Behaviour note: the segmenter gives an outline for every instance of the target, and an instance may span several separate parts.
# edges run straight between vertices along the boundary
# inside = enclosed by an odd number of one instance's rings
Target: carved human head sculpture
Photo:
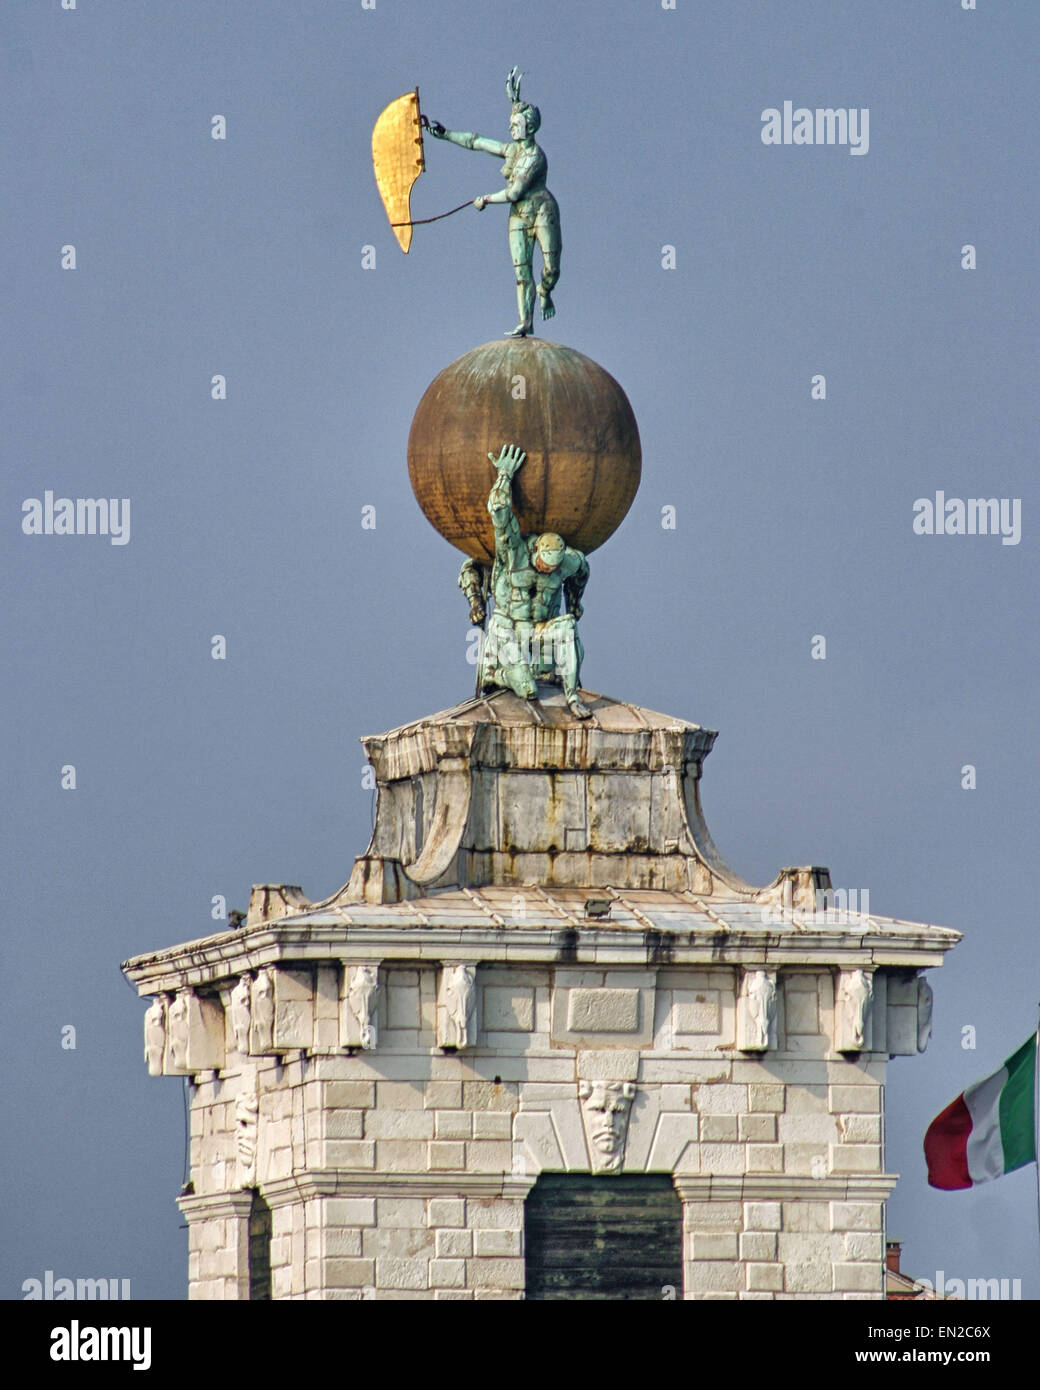
[[[582,1081],[579,1088],[586,1131],[595,1171],[618,1171],[622,1166],[630,1110],[636,1087],[632,1082]]]

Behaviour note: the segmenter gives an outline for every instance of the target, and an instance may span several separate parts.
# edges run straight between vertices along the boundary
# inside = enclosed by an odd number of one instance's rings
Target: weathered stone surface
[[[434,1112],[435,1126],[435,1137],[439,1140],[466,1140],[472,1138],[474,1118],[469,1110],[439,1110]]]
[[[639,990],[602,989],[598,990],[572,990],[568,992],[566,1029],[573,1033],[624,1033],[637,1031],[639,1024]]]
[[[577,1077],[582,1080],[598,1081],[635,1080],[639,1073],[640,1061],[638,1052],[620,1048],[609,1051],[583,1050],[577,1053]]]
[[[745,1202],[743,1211],[745,1229],[749,1231],[779,1231],[781,1227],[781,1204],[777,1202]]]
[[[746,1232],[739,1237],[739,1253],[741,1260],[746,1262],[755,1261],[761,1262],[775,1261],[777,1254],[777,1238],[776,1234],[762,1232]]]
[[[438,1259],[464,1258],[473,1254],[474,1244],[472,1231],[467,1230],[441,1229],[436,1232],[436,1251]],[[482,1251],[479,1253],[499,1253],[501,1252]]]
[[[248,1291],[248,1218],[254,1185],[270,1208],[272,1295],[285,1298],[516,1298],[524,1291],[524,1198],[541,1172],[587,1174],[609,1159],[624,1173],[672,1174],[683,1202],[683,1298],[879,1298],[884,1201],[893,1181],[883,1173],[881,1104],[887,1057],[920,1047],[931,1015],[919,972],[940,963],[955,933],[870,917],[854,933],[787,921],[824,882],[825,870],[785,870],[767,891],[741,883],[717,856],[702,822],[698,783],[711,732],[592,695],[593,721],[577,721],[546,691],[535,716],[509,695],[476,701],[367,743],[380,791],[375,835],[348,890],[313,906],[279,888],[257,896],[252,925],[129,963],[128,972],[153,1002],[145,1042],[149,1070],[195,1075],[189,1124],[194,1192],[181,1200],[189,1222],[190,1295],[243,1298]],[[606,1126],[610,1097],[630,1108]],[[425,822],[416,821],[420,784]]]
[[[311,971],[280,968],[273,970],[275,1006],[273,1038],[274,1049],[278,1051],[311,1047],[313,1040],[314,1014],[314,979]]]
[[[850,1230],[862,1231],[881,1230],[883,1225],[882,1218],[882,1209],[881,1204],[845,1202],[832,1202],[830,1208],[831,1229],[839,1231]]]
[[[487,985],[483,991],[483,1026],[485,1030],[501,1032],[528,1032],[534,1030],[534,990]]]
[[[772,1291],[778,1291],[784,1289],[784,1266],[777,1263],[747,1262],[746,1270],[747,1290]]]
[[[704,1143],[727,1142],[736,1142],[738,1138],[738,1117],[734,1115],[718,1114],[708,1114],[702,1115],[700,1125],[700,1138]]]
[[[457,1228],[465,1226],[465,1201],[453,1198],[430,1198],[427,1204],[428,1210],[428,1223],[430,1227],[441,1228]]]

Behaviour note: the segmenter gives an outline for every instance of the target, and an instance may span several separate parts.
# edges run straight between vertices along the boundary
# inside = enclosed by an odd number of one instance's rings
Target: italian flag
[[[965,1090],[931,1122],[923,1141],[930,1186],[950,1190],[969,1188],[997,1177],[1037,1160],[1035,1104],[1037,1034],[1033,1035],[992,1075]]]

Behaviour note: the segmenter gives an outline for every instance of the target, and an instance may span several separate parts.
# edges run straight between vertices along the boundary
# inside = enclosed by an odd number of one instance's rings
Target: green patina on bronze
[[[437,530],[468,555],[459,577],[473,623],[483,628],[476,691],[507,690],[528,701],[539,699],[539,681],[561,685],[571,716],[585,721],[591,715],[579,692],[583,651],[577,628],[589,569],[586,552],[603,542],[621,521],[633,498],[641,469],[638,429],[625,394],[609,374],[575,350],[532,339],[535,297],[546,320],[556,315],[552,295],[560,274],[561,241],[558,204],[546,185],[547,159],[534,138],[542,123],[538,108],[521,99],[521,73],[515,65],[507,75],[511,138],[507,143],[450,128],[419,113],[418,91],[401,97],[382,112],[373,136],[373,160],[380,191],[402,249],[407,250],[413,225],[409,209],[410,188],[424,166],[422,134],[503,160],[504,188],[473,200],[477,211],[492,203],[509,205],[509,244],[516,282],[519,321],[500,345],[486,344],[445,369],[428,388],[413,420],[408,445],[410,478],[419,504]],[[498,475],[488,498],[485,457],[490,458]],[[541,254],[541,276],[536,285],[533,263],[536,245]]]
[[[534,137],[542,122],[538,108],[520,99],[521,74],[515,65],[507,76],[507,93],[511,101],[510,142],[501,142],[472,133],[450,130],[438,121],[429,121],[428,128],[433,136],[470,150],[477,150],[502,159],[505,188],[476,198],[473,204],[479,211],[489,204],[509,204],[509,244],[516,279],[519,322],[506,336],[523,337],[532,334],[535,293],[533,266],[534,247],[537,243],[542,255],[542,273],[536,292],[544,320],[556,315],[551,292],[559,280],[562,243],[558,203],[546,186],[547,159]]]
[[[494,597],[494,609],[484,635],[477,689],[505,688],[528,700],[538,698],[537,680],[559,681],[571,712],[580,719],[591,717],[578,692],[583,651],[576,627],[582,612],[581,600],[590,571],[586,557],[553,532],[523,536],[512,505],[512,480],[525,461],[525,453],[515,446],[505,445],[497,458],[488,455],[498,474],[487,503],[494,530],[496,555],[490,571],[476,559],[465,560],[458,581],[469,602],[471,622],[482,626],[486,618],[486,599],[489,592]],[[559,612],[563,600],[567,611]]]

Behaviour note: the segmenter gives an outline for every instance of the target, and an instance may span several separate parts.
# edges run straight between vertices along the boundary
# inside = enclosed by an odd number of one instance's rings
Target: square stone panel
[[[553,1042],[577,1045],[635,1047],[652,1043],[654,1003],[654,989],[649,987],[588,985],[569,988],[557,986],[552,992],[551,1013],[551,1037]]]
[[[393,984],[391,975],[391,981],[386,988],[387,1010],[386,1029],[415,1029],[419,1027],[420,1014],[419,1005],[419,988]]]
[[[678,1034],[707,1035],[717,1035],[721,1028],[721,1013],[720,998],[718,990],[675,990],[673,994],[673,1031]]]
[[[787,1034],[808,1035],[816,1035],[820,1032],[819,1023],[818,996],[814,989],[813,993],[789,991],[785,993],[785,1008],[786,1028]]]
[[[567,1031],[585,1033],[608,1033],[633,1032],[639,1029],[639,991],[635,989],[576,989],[568,992]]]
[[[606,853],[645,850],[650,840],[650,788],[648,779],[629,774],[589,774],[588,782],[590,847],[597,851]]]
[[[534,1027],[534,989],[486,985],[483,990],[483,1026],[485,1031],[508,1032],[531,1032]]]
[[[555,773],[501,771],[498,776],[499,812],[503,845],[518,852],[543,852],[550,848],[567,849],[567,831],[581,828],[583,837],[586,815],[582,782],[577,773]]]

